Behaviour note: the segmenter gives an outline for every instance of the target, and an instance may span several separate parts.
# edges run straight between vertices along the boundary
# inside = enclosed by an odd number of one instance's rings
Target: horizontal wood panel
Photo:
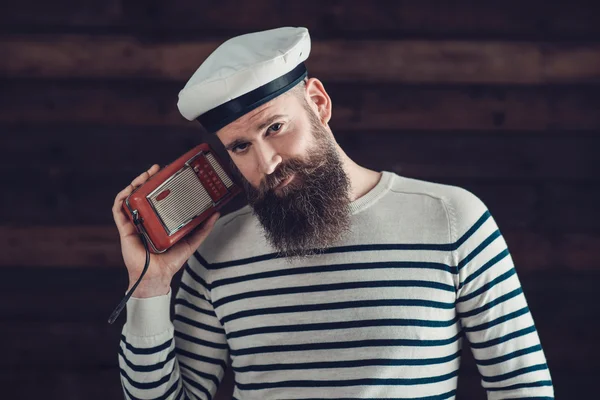
[[[13,266],[76,267],[123,267],[118,234],[115,226],[75,226],[55,227],[51,226],[29,227],[14,227],[4,226],[0,227],[0,243],[6,243],[0,263],[0,267]],[[529,272],[553,270],[593,270],[598,268],[597,249],[600,244],[600,236],[596,234],[542,234],[508,231],[502,230],[507,242],[518,271]]]
[[[0,385],[4,386],[3,395],[6,399],[17,400],[47,399],[52,400],[93,400],[124,399],[123,391],[121,387],[119,370],[115,367],[61,370],[56,368],[37,368],[31,365],[26,368],[12,369],[5,371],[0,371]]]
[[[439,86],[332,84],[325,86],[334,103],[332,125],[333,129],[354,130],[360,131],[377,129],[398,130],[501,130],[510,135],[516,131],[533,130],[600,130],[600,85],[503,87],[499,86]],[[181,116],[177,108],[178,91],[184,87],[184,82],[136,81],[131,82],[113,81],[68,81],[8,80],[0,83],[4,94],[0,99],[0,123],[67,123],[116,124],[143,126],[189,127],[195,125]]]
[[[471,135],[461,132],[448,132],[436,134],[420,132],[402,133],[372,131],[367,133],[350,132],[337,134],[336,138],[341,146],[352,159],[362,165],[376,169],[388,169],[405,176],[441,178],[469,178],[510,179],[516,182],[532,179],[550,179],[555,178],[576,180],[597,179],[596,162],[600,141],[593,136],[576,138],[565,136],[549,137],[523,132],[510,139],[497,135],[482,136],[475,133]]]
[[[271,0],[255,0],[251,2],[197,0],[147,1],[57,0],[51,4],[32,0],[23,0],[13,4],[0,14],[3,32],[60,31],[83,31],[104,32],[112,30],[161,36],[185,35],[197,37],[216,36],[229,36],[281,26],[306,26],[314,37],[370,37],[399,38],[419,36],[431,38],[448,37],[476,37],[522,39],[583,39],[600,36],[600,17],[589,10],[596,4],[590,0],[579,0],[567,3],[536,0],[523,1],[513,0],[492,3],[469,0],[460,0],[449,3],[432,0],[396,0],[392,2],[385,0],[354,0],[332,1],[306,0],[300,3]],[[32,13],[34,7],[38,12]]]
[[[42,171],[21,170],[18,174],[5,174],[0,177],[0,186],[12,188],[0,197],[0,219],[6,225],[28,226],[33,225],[100,225],[113,223],[111,209],[115,196],[135,177],[125,172],[94,172],[72,167],[57,173]],[[568,183],[549,181],[522,183],[507,181],[456,179],[447,178],[436,182],[462,187],[477,195],[488,207],[503,229],[514,230],[529,230],[559,232],[597,232],[600,224],[600,186],[587,183]],[[246,204],[244,196],[240,194],[222,213],[228,213]]]
[[[414,40],[392,41],[353,41],[325,40],[314,41],[307,65],[310,75],[322,79],[325,83],[340,81],[431,83],[488,83],[523,84],[593,82],[600,82],[600,43],[580,43],[558,44],[529,42],[523,43],[460,41],[436,41]],[[200,64],[221,42],[212,40],[168,43],[143,42],[131,37],[105,37],[78,35],[64,35],[45,37],[33,36],[3,36],[0,40],[0,73],[10,77],[58,78],[148,78],[187,81]]]
[[[12,324],[0,332],[0,338],[11,343],[11,349],[3,354],[0,364],[0,373],[4,374],[7,370],[20,371],[30,369],[52,368],[58,370],[84,370],[93,368],[104,369],[115,367],[118,361],[117,355],[122,325],[110,325],[104,320],[96,323],[83,323],[23,322]],[[598,324],[593,324],[555,328],[550,324],[539,324],[540,319],[531,311],[549,364],[556,372],[577,371],[584,372],[593,365],[589,360],[600,355],[592,329],[598,329]],[[463,347],[468,351],[468,343],[464,342]],[[43,335],[43,340],[38,339]]]
[[[0,323],[15,324],[35,322],[44,322],[73,324],[104,323],[125,292],[128,282],[125,267],[107,268],[106,266],[85,268],[29,266],[5,266],[2,270],[3,279],[0,283]],[[565,326],[578,327],[597,322],[591,316],[600,316],[600,302],[594,301],[597,296],[596,283],[600,277],[600,267],[586,272],[572,272],[548,270],[541,273],[522,270],[518,267],[519,277],[525,294],[535,319],[543,327],[544,335],[553,336],[552,325],[559,321]],[[173,293],[177,290],[182,273],[181,269],[172,280]],[[126,320],[123,313],[114,326],[122,326]],[[564,296],[552,295],[558,292],[564,293]]]
[[[0,322],[5,327],[0,333],[0,339],[11,343],[0,362],[0,372],[38,370],[52,366],[53,371],[87,370],[92,368],[107,369],[117,366],[116,354],[121,329],[125,320],[124,313],[113,326],[105,322],[109,314],[120,299],[124,286],[123,271],[103,268],[74,269],[68,268],[12,267],[3,269],[3,279],[0,283]],[[561,373],[577,371],[589,371],[600,350],[594,343],[600,315],[600,304],[596,300],[596,285],[599,269],[586,273],[561,273],[546,271],[540,274],[521,274],[520,279],[549,363],[554,371]],[[463,370],[475,372],[467,343],[465,343]],[[179,284],[174,281],[174,289]]]
[[[76,400],[85,399],[94,400],[117,399],[123,398],[117,367],[108,370],[98,371],[55,371],[46,369],[42,370],[14,371],[9,374],[0,375],[0,384],[6,387],[4,393],[8,398],[16,400],[29,400],[33,398],[40,398],[56,400]],[[568,399],[575,393],[585,399],[593,399],[597,392],[595,368],[585,372],[576,371],[571,373],[551,371],[555,390],[556,398],[563,399]],[[475,374],[460,373],[459,378],[457,400],[486,400],[487,396],[481,386],[481,377]],[[214,400],[228,400],[232,398],[228,395],[232,393],[231,387],[233,381],[223,383]],[[226,374],[225,380],[231,375]]]
[[[451,131],[440,132],[348,131],[335,131],[336,139],[349,156],[358,163],[377,170],[387,169],[409,177],[433,179],[508,179],[519,182],[541,179],[568,179],[574,181],[598,180],[597,165],[600,136],[594,133],[579,136],[566,133],[556,136],[547,136],[529,132],[515,133],[509,141],[503,134]],[[71,125],[58,124],[45,126],[0,126],[0,145],[5,152],[0,161],[0,170],[12,171],[19,165],[21,173],[40,171],[40,178],[70,173],[75,169],[88,172],[92,176],[96,173],[120,172],[132,178],[123,181],[123,188],[136,176],[155,163],[166,165],[200,142],[207,141],[222,150],[222,146],[216,137],[205,135],[199,127],[177,128]],[[5,177],[14,183],[19,175]]]

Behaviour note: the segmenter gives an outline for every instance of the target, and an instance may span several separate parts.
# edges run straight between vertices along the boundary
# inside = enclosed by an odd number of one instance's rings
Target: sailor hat
[[[178,109],[187,120],[198,120],[206,130],[213,133],[249,112],[291,89],[306,77],[307,71],[304,62],[308,57],[311,49],[310,37],[307,28],[285,27],[242,35],[228,40],[218,47],[199,67],[179,93]]]

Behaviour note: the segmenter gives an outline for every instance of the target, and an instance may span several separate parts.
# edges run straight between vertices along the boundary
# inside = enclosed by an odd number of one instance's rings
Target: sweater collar
[[[382,174],[378,183],[368,192],[359,198],[351,202],[349,206],[352,216],[368,208],[380,199],[383,195],[387,193],[391,187],[393,178],[393,174],[388,171],[382,171]]]

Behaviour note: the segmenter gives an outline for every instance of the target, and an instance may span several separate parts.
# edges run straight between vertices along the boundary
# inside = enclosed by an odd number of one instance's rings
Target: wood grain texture
[[[564,132],[559,135],[540,135],[535,132],[515,132],[509,141],[503,133],[489,133],[452,131],[432,132],[408,131],[337,131],[333,132],[342,149],[359,164],[378,170],[390,170],[404,176],[436,180],[451,178],[456,179],[500,179],[518,182],[547,179],[556,179],[586,182],[598,180],[597,165],[600,136],[592,132],[582,135]],[[37,172],[41,180],[53,176],[70,175],[75,170],[85,171],[92,176],[98,173],[123,173],[132,178],[123,182],[124,187],[135,177],[155,163],[165,165],[202,141],[211,140],[215,147],[223,145],[213,136],[206,136],[198,126],[187,128],[168,128],[57,124],[45,126],[30,125],[26,126],[13,125],[1,127],[0,145],[6,153],[0,160],[0,170],[8,171],[20,165],[19,175],[30,177]],[[5,180],[15,182],[17,177],[6,176]]]
[[[134,175],[123,172],[94,172],[73,168],[55,173],[26,170],[15,176],[8,174],[0,176],[0,186],[12,188],[0,198],[0,220],[6,225],[33,226],[42,224],[48,226],[81,225],[105,225],[113,223],[111,209],[115,195],[132,180]],[[482,180],[446,178],[437,182],[462,187],[478,196],[488,207],[504,230],[528,230],[544,232],[594,233],[600,223],[600,186],[587,183],[567,183],[560,181],[513,182],[509,180]],[[242,194],[223,213],[229,212],[244,206],[246,202]]]
[[[94,267],[122,267],[123,263],[121,255],[118,234],[115,226],[82,226],[76,226],[0,227],[0,241],[6,244],[0,263],[0,267],[13,266],[71,267],[75,268]],[[562,271],[575,270],[597,270],[597,250],[600,246],[600,235],[569,233],[548,234],[514,231],[503,232],[518,271],[526,273],[556,270]]]
[[[311,55],[306,63],[310,74],[327,82],[347,81],[360,82],[448,83],[537,84],[548,83],[587,83],[600,81],[600,43],[581,43],[557,44],[541,42],[458,41],[446,40],[435,41],[417,40],[358,40],[354,41],[332,40],[317,40],[312,43]],[[200,64],[222,41],[210,40],[167,43],[143,41],[127,36],[56,35],[49,37],[25,35],[21,36],[4,36],[0,38],[0,73],[9,77],[50,78],[144,78],[187,81]]]
[[[174,0],[167,2],[156,0],[126,0],[122,1],[82,0],[56,0],[51,5],[35,0],[22,0],[7,7],[0,15],[1,31],[29,32],[33,31],[54,32],[84,31],[105,32],[117,31],[148,35],[182,35],[198,37],[215,36],[228,36],[282,26],[306,26],[314,37],[327,38],[369,37],[400,38],[417,36],[431,38],[464,37],[513,39],[587,39],[600,36],[600,16],[593,12],[594,0],[573,0],[567,7],[559,2],[509,0],[490,3],[471,0],[459,0],[449,3],[432,0],[396,0],[392,2],[385,0],[330,0],[325,2],[317,0],[306,0],[300,3],[293,3],[276,0],[256,0],[249,2],[226,0],[216,2],[209,0]],[[38,12],[30,12],[34,7]]]
[[[475,131],[498,130],[511,134],[522,131],[538,131],[551,133],[560,130],[580,131],[585,130],[600,130],[600,85],[531,86],[431,85],[416,85],[346,84],[332,83],[325,86],[333,102],[333,118],[331,124],[334,129],[363,131],[376,129],[397,130],[464,130]],[[0,84],[4,88],[0,100],[0,122],[10,124],[37,122],[41,124],[55,123],[118,124],[136,126],[190,127],[196,125],[181,116],[177,108],[178,92],[184,87],[185,82],[167,82],[147,80],[135,81],[51,81],[7,80]]]
[[[0,365],[0,382],[7,383],[8,392],[15,390],[15,398],[32,398],[19,396],[23,387],[14,383],[30,384],[37,378],[47,383],[45,398],[98,398],[96,392],[105,395],[117,393],[120,387],[116,353],[124,316],[113,326],[106,324],[106,317],[118,300],[126,284],[124,271],[104,268],[79,268],[9,267],[2,270],[4,279],[0,281],[0,322],[4,328],[0,332],[0,340],[12,343],[4,349]],[[590,328],[589,321],[597,321],[600,316],[600,303],[596,301],[596,283],[599,277],[596,270],[585,273],[568,273],[520,274],[521,282],[548,360],[558,393],[578,389],[584,392],[589,388],[584,379],[593,367],[593,360],[600,356],[600,348],[595,345],[596,331]],[[463,357],[459,385],[463,398],[476,399],[483,391],[468,345],[464,343]],[[223,398],[230,392],[233,377],[229,371],[220,390]],[[107,386],[86,396],[89,386]],[[39,385],[25,394],[37,393]],[[90,375],[95,372],[96,379],[92,382]]]

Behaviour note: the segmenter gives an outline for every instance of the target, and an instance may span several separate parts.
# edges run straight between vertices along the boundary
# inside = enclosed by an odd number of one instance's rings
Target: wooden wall
[[[334,112],[332,127],[341,145],[356,161],[372,168],[391,170],[403,175],[462,186],[474,192],[489,206],[509,244],[547,356],[558,399],[591,398],[597,391],[600,307],[597,294],[600,273],[600,14],[597,1],[504,1],[364,0],[245,1],[139,0],[19,0],[3,7],[0,17],[0,185],[4,188],[0,197],[0,381],[4,399],[121,399],[116,350],[123,317],[112,327],[105,321],[127,286],[116,230],[112,225],[111,204],[117,192],[153,163],[166,164],[203,139],[198,126],[183,119],[176,109],[177,93],[199,64],[220,42],[233,35],[287,25],[309,27],[314,49],[307,64],[310,75],[320,78],[333,98]],[[459,399],[473,400],[486,398],[468,350],[459,382]],[[232,382],[229,375],[218,398],[226,399]]]

